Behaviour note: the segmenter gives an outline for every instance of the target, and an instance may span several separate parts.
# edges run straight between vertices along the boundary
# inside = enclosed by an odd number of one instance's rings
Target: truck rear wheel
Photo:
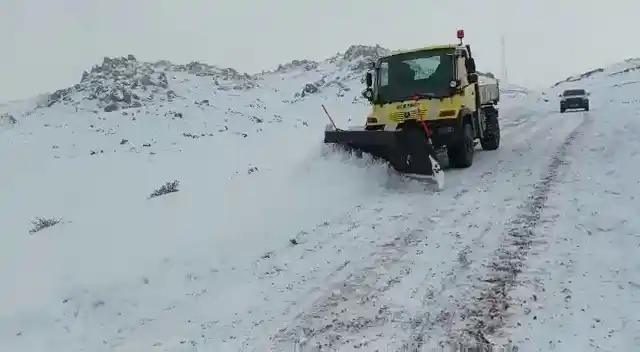
[[[462,127],[462,131],[460,138],[456,144],[448,147],[447,150],[450,166],[454,168],[466,168],[472,166],[475,152],[474,143],[474,135],[471,123],[465,122]]]
[[[499,148],[500,140],[500,129],[498,115],[498,110],[494,110],[489,112],[486,116],[486,128],[484,134],[484,138],[481,138],[480,143],[484,151],[485,150],[496,150]]]

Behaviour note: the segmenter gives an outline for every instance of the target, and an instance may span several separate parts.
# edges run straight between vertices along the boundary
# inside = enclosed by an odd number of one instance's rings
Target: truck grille
[[[399,121],[403,121],[409,119],[417,119],[421,118],[423,119],[427,119],[428,115],[427,110],[423,109],[419,109],[420,115],[419,117],[418,114],[418,110],[409,111],[405,112],[397,112],[391,113],[389,114],[389,118],[390,120],[398,122]]]
[[[575,104],[582,104],[583,102],[583,98],[569,98],[565,100],[566,104],[574,105]]]

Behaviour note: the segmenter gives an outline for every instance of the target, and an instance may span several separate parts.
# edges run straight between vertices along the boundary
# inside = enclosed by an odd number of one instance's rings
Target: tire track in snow
[[[563,143],[552,157],[545,174],[536,185],[526,201],[521,205],[520,210],[509,223],[503,243],[495,252],[492,261],[487,265],[490,271],[483,280],[484,286],[480,292],[467,301],[467,305],[463,309],[462,328],[455,332],[448,343],[457,346],[461,345],[468,346],[490,348],[492,344],[487,337],[497,333],[505,324],[507,310],[510,304],[509,291],[517,286],[517,279],[524,265],[535,238],[534,232],[538,224],[550,193],[557,182],[562,166],[569,164],[566,160],[570,148],[574,142],[592,122],[591,116],[587,113],[580,124],[567,136]]]
[[[460,279],[467,270],[466,265],[454,263],[450,268],[436,268],[438,276],[426,275],[419,286],[411,290],[411,296],[422,295],[422,311],[429,311],[416,315],[409,311],[378,302],[390,290],[411,273],[414,262],[406,257],[423,242],[439,247],[440,243],[421,234],[433,229],[435,235],[445,239],[444,247],[463,247],[457,254],[463,258],[471,252],[470,247],[478,250],[482,259],[487,257],[500,243],[499,239],[488,248],[477,248],[484,246],[482,238],[492,227],[482,229],[476,237],[463,236],[461,241],[449,238],[452,234],[440,234],[441,228],[424,223],[429,227],[417,229],[406,229],[392,241],[382,246],[370,255],[369,265],[363,265],[345,279],[324,288],[325,294],[316,298],[309,308],[289,319],[290,323],[272,337],[272,351],[278,346],[295,344],[299,347],[321,350],[351,344],[355,349],[359,342],[353,340],[353,335],[373,334],[377,327],[390,324],[402,325],[401,330],[410,331],[409,340],[404,340],[403,348],[413,350],[422,345],[421,339],[428,328],[438,326],[446,329],[443,325],[449,324],[453,316],[450,308],[452,299],[447,292],[461,284]],[[502,182],[497,182],[493,173],[479,169],[473,186],[460,183],[459,192],[452,197],[456,206],[431,215],[443,218],[453,227],[464,221],[471,211],[460,211],[459,205],[466,204],[477,209],[491,207],[492,197],[479,196],[477,192],[488,192],[492,186],[498,188],[504,184],[504,173]],[[489,171],[500,165],[498,173],[505,172],[513,177],[518,177],[508,165],[520,160],[523,152],[530,149],[530,143],[544,137],[549,132],[539,129],[544,125],[558,125],[553,119],[526,123],[536,125],[529,137],[516,143],[517,147],[505,155],[495,163],[483,164]],[[488,189],[471,192],[468,187],[474,187],[488,180],[494,182]],[[383,336],[381,340],[397,340],[398,336]],[[433,265],[451,264],[448,260],[440,264],[436,261]],[[434,278],[441,284],[430,285]],[[436,250],[436,255],[442,255],[441,250]],[[472,201],[462,202],[462,197]],[[526,187],[526,182],[517,187]],[[515,172],[529,171],[527,168]],[[438,311],[433,311],[436,304]],[[469,177],[462,177],[461,181]]]
[[[425,241],[424,229],[406,227],[401,233],[396,235],[392,241],[382,244],[370,255],[371,261],[346,277],[323,289],[326,293],[315,300],[309,309],[302,312],[293,317],[293,323],[279,330],[272,340],[275,346],[293,344],[303,349],[321,350],[334,349],[340,345],[355,341],[344,341],[345,334],[356,332],[378,326],[382,326],[394,319],[394,313],[383,305],[377,304],[378,298],[393,287],[413,270],[408,263],[403,263],[402,258]],[[433,217],[445,217],[456,209],[451,208],[436,212]],[[457,200],[468,194],[467,189],[463,189],[452,196]],[[465,214],[459,213],[458,218],[463,218]],[[273,348],[273,351],[286,350]]]
[[[327,293],[317,298],[308,309],[293,317],[293,323],[278,332],[271,340],[276,344],[298,344],[306,348],[334,348],[338,345],[350,344],[357,345],[357,341],[350,340],[349,334],[358,334],[393,321],[406,325],[407,330],[424,323],[433,325],[442,323],[448,318],[448,314],[436,314],[433,318],[422,316],[414,318],[411,312],[379,303],[385,293],[391,290],[415,268],[412,252],[424,252],[427,257],[431,256],[428,250],[419,247],[430,245],[439,257],[448,247],[461,248],[457,253],[458,258],[466,258],[471,252],[471,248],[482,247],[482,239],[492,227],[478,229],[478,236],[461,236],[453,231],[442,232],[442,220],[433,225],[432,219],[444,219],[446,229],[450,229],[461,223],[467,223],[471,212],[466,206],[461,210],[460,205],[467,205],[475,209],[495,206],[491,198],[478,196],[478,192],[488,192],[493,187],[502,187],[504,181],[517,175],[508,176],[512,170],[511,163],[519,160],[522,153],[529,146],[526,141],[511,151],[506,151],[508,158],[484,164],[484,171],[479,169],[471,184],[467,184],[468,177],[459,172],[458,192],[450,196],[443,194],[443,200],[454,200],[453,206],[437,210],[417,229],[406,228],[391,241],[378,247],[370,256],[371,260],[358,268],[347,277],[322,290]],[[421,289],[411,290],[411,298],[422,296],[423,306],[446,306],[448,297],[445,293],[466,270],[466,265],[458,265],[456,258],[446,257],[446,263],[431,263],[439,266],[454,261],[453,266],[440,273],[441,267],[436,268],[437,276],[427,275],[421,281],[421,286],[427,285],[432,286],[423,294]],[[491,253],[492,246],[488,250],[482,249],[482,258]],[[443,281],[438,285],[429,285],[434,279]],[[435,235],[428,237],[424,234],[431,232]],[[495,175],[503,173],[498,181]]]
[[[236,267],[236,276],[243,276],[228,284],[234,286],[242,284],[242,291],[263,293],[250,296],[256,300],[241,316],[228,319],[221,313],[215,318],[221,321],[205,331],[189,333],[196,341],[200,333],[208,341],[222,341],[227,349],[249,350],[272,333],[272,326],[278,327],[289,324],[291,328],[277,335],[287,344],[292,343],[294,330],[305,333],[316,332],[318,339],[328,338],[338,329],[347,330],[343,337],[375,333],[376,324],[385,329],[398,321],[408,330],[428,321],[408,317],[413,313],[383,306],[383,301],[407,281],[409,275],[424,277],[416,298],[434,295],[434,299],[427,298],[423,303],[430,309],[434,306],[446,313],[448,293],[459,284],[465,268],[457,264],[454,252],[443,261],[426,258],[434,254],[438,256],[449,252],[445,247],[463,248],[460,253],[485,259],[499,243],[493,243],[485,249],[477,248],[486,244],[482,236],[454,238],[455,230],[442,234],[443,221],[431,223],[432,217],[439,217],[446,222],[445,229],[463,221],[474,209],[494,206],[492,202],[500,199],[483,196],[483,192],[494,192],[509,178],[514,178],[530,170],[519,162],[530,149],[530,143],[544,137],[544,125],[552,125],[551,121],[527,120],[526,124],[533,127],[522,129],[530,135],[516,133],[519,141],[500,151],[494,163],[488,155],[478,154],[478,168],[472,172],[455,169],[451,174],[451,190],[442,194],[423,195],[428,198],[427,204],[438,199],[447,203],[445,208],[428,207],[436,212],[423,217],[424,223],[408,229],[378,225],[392,223],[402,224],[406,220],[386,215],[372,221],[363,221],[346,216],[342,225],[335,228],[340,219],[333,219],[324,225],[308,244],[283,249],[275,258],[287,252],[289,259],[265,260],[256,270],[255,276],[260,282],[244,283],[253,270],[243,271]],[[216,290],[210,290],[208,294],[181,299],[181,310],[190,310],[198,305],[214,306]],[[343,241],[359,242],[366,238],[365,253],[348,250],[349,256],[343,255],[336,257],[334,249],[344,249]],[[272,276],[263,276],[265,266],[288,263],[284,271]],[[308,256],[321,258],[319,271],[307,272]],[[436,266],[436,271],[424,274],[424,266],[414,265],[415,252],[424,251],[417,263]],[[328,316],[338,320],[335,329],[320,325]],[[448,314],[432,314],[432,324],[441,325]],[[164,315],[155,322],[143,324],[145,331],[163,321],[169,320],[169,316]],[[127,336],[121,343],[130,343],[140,337],[142,330]],[[412,197],[420,201],[411,201],[421,212],[425,211],[423,197]],[[403,186],[390,192],[390,196],[410,193]],[[224,341],[230,336],[248,336],[246,340]],[[372,232],[363,228],[374,225],[384,229]],[[401,213],[415,219],[407,209],[413,209],[408,205]],[[489,227],[476,231],[490,234],[495,232]],[[311,308],[295,316],[290,316],[305,307]],[[305,248],[309,247],[295,259],[291,256]],[[318,311],[312,307],[326,307],[330,310]],[[383,273],[368,270],[381,268],[387,271]],[[517,182],[521,187],[533,182]],[[377,243],[373,249],[366,243]],[[176,319],[174,308],[171,314],[172,319]],[[433,236],[424,235],[434,229]],[[344,310],[355,310],[347,315]],[[431,292],[423,293],[425,287]],[[360,263],[360,254],[365,261]],[[370,346],[361,348],[368,351]]]
[[[349,345],[366,350],[372,347],[368,342],[376,338],[364,338],[360,341],[349,335],[375,334],[375,330],[390,324],[402,325],[404,330],[410,330],[423,324],[434,325],[446,324],[450,316],[443,309],[439,314],[414,317],[412,312],[385,301],[389,291],[396,289],[407,276],[424,272],[414,260],[415,256],[436,257],[426,260],[428,264],[436,265],[435,271],[428,270],[417,288],[410,293],[411,298],[422,296],[422,306],[435,304],[439,307],[445,307],[448,297],[446,293],[466,269],[466,264],[460,264],[491,228],[479,229],[478,237],[461,236],[453,231],[442,232],[442,222],[446,223],[445,230],[464,222],[471,212],[465,206],[462,212],[459,205],[463,204],[481,208],[489,206],[491,202],[485,198],[478,199],[478,194],[463,186],[452,196],[455,205],[441,209],[425,217],[417,227],[407,227],[392,240],[377,247],[369,256],[370,260],[362,265],[352,269],[351,274],[322,289],[324,293],[315,299],[309,307],[290,319],[290,324],[272,337],[272,351],[291,350],[291,345],[307,350],[321,351]],[[482,172],[475,181],[480,183],[495,182],[493,172]],[[462,248],[450,258],[448,248]],[[440,263],[438,257],[442,257],[443,253],[447,253],[445,262]],[[446,264],[453,260],[452,266],[447,268],[438,267]],[[426,284],[428,292],[420,292]],[[434,285],[429,284],[434,281],[442,281]]]

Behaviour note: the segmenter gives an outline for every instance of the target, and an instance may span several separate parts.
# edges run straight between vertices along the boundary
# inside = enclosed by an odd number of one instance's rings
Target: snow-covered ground
[[[478,151],[473,167],[463,170],[447,170],[445,190],[434,192],[419,182],[390,178],[384,166],[325,152],[320,143],[326,120],[320,104],[324,104],[340,125],[360,124],[368,107],[359,96],[365,60],[384,49],[356,46],[323,62],[297,61],[256,76],[199,64],[140,63],[132,59],[107,60],[71,89],[0,107],[0,283],[0,351],[198,351],[387,350],[435,350],[444,344],[490,342],[503,347],[511,341],[523,351],[631,350],[640,343],[640,260],[634,256],[640,244],[640,224],[633,218],[639,204],[634,197],[640,186],[633,169],[640,159],[640,104],[633,70],[610,76],[636,64],[632,60],[576,82],[563,83],[545,93],[514,86],[503,86],[501,148],[494,152]],[[554,97],[565,87],[582,84],[592,91],[592,111],[560,114]],[[178,191],[149,198],[154,190],[171,180],[179,180]],[[55,226],[32,232],[35,218],[60,220]]]

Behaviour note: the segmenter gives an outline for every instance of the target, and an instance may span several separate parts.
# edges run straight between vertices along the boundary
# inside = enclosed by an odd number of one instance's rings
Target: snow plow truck
[[[472,165],[476,146],[478,142],[484,150],[495,150],[499,148],[500,130],[497,105],[500,98],[498,81],[478,74],[470,45],[463,44],[464,30],[457,30],[458,44],[440,45],[393,53],[378,59],[371,64],[365,78],[366,86],[361,95],[373,105],[363,126],[350,127],[346,130],[339,129],[329,115],[330,122],[325,129],[324,143],[337,146],[360,154],[365,152],[377,159],[385,160],[394,169],[402,174],[417,175],[434,179],[439,183],[444,182],[444,176],[438,155],[447,155],[450,168],[466,168]]]

